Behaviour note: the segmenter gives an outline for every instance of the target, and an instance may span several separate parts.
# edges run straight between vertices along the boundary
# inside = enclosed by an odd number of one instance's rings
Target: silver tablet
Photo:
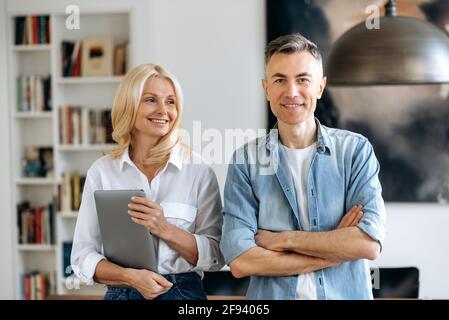
[[[130,197],[137,196],[145,197],[144,190],[98,190],[94,192],[95,201],[105,257],[110,261],[123,267],[128,267],[138,269],[146,269],[157,272],[157,238],[152,236],[150,232],[144,227],[132,221],[128,211],[128,204],[132,202]]]

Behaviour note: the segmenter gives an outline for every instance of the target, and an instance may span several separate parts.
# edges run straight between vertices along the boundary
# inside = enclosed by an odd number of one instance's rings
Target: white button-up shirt
[[[194,271],[202,276],[204,271],[217,271],[225,264],[219,248],[219,242],[221,237],[222,217],[221,211],[222,205],[216,175],[210,167],[204,163],[198,154],[191,152],[178,144],[173,150],[164,169],[154,177],[150,184],[147,178],[129,158],[128,148],[119,158],[113,159],[107,155],[95,161],[88,171],[85,183],[74,235],[71,257],[71,266],[76,276],[86,283],[92,283],[97,264],[104,258],[102,244],[94,197],[94,190],[143,189],[148,199],[161,205],[167,221],[193,234],[196,241],[198,252],[197,266],[192,265],[177,252],[173,250],[163,241],[159,239],[158,258],[158,273],[163,274],[183,273]]]

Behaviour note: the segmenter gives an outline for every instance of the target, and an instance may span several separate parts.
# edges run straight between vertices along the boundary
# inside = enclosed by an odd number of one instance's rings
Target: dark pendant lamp
[[[334,45],[327,60],[326,73],[330,85],[343,86],[414,84],[426,84],[449,83],[449,36],[430,23],[414,18],[402,16],[396,16],[396,1],[389,0],[385,6],[386,15],[380,18],[380,29],[368,29],[364,22],[357,25],[341,36]]]

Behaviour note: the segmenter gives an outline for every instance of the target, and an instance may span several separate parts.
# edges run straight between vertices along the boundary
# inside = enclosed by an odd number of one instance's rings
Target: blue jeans
[[[202,284],[201,276],[194,272],[188,273],[162,275],[173,284],[169,291],[156,297],[154,300],[207,300]],[[107,291],[104,297],[104,300],[146,300],[140,292],[134,288],[122,287],[107,286]]]

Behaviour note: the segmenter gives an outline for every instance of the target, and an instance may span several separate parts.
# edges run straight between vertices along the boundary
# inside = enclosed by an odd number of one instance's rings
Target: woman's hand
[[[131,281],[130,285],[137,290],[147,299],[153,299],[160,295],[165,293],[170,290],[173,284],[164,278],[163,276],[151,271],[143,269],[128,269],[130,274]]]
[[[164,215],[163,208],[158,204],[151,201],[144,197],[132,197],[133,203],[128,204],[128,212],[133,222],[142,225],[154,235],[165,242],[172,249],[177,252],[192,265],[196,266],[198,259],[198,250],[196,241],[193,234],[174,225],[167,221]]]
[[[167,221],[164,215],[163,209],[160,205],[156,203],[151,201],[144,197],[131,197],[133,202],[128,204],[128,213],[131,217],[132,221],[145,227],[150,232],[154,235],[161,239],[168,239],[173,231],[174,226]]]

